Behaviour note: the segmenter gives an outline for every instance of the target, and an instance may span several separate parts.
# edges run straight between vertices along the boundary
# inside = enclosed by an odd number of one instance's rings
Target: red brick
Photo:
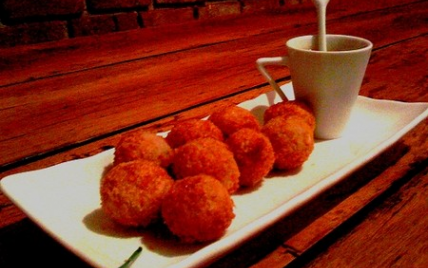
[[[281,0],[242,0],[243,6],[243,11],[246,12],[254,12],[262,10],[270,9],[274,9],[280,7]],[[287,2],[291,0],[286,0],[286,2]],[[290,1],[295,1],[293,0],[292,0]]]
[[[81,13],[83,12],[85,5],[84,0],[45,0],[41,1],[29,0],[3,0],[3,8],[6,19],[21,19],[29,17],[36,17],[52,15],[69,15]]]
[[[271,8],[276,8],[281,5],[298,5],[302,3],[310,3],[312,0],[43,0],[39,1],[33,0],[0,0],[1,11],[0,46],[9,46],[59,40],[64,38],[87,35],[103,34],[118,31],[137,29],[143,26],[153,26],[184,23],[196,20],[195,11],[197,11],[200,19],[212,18],[237,15],[243,12],[251,12]],[[67,30],[67,20],[69,24],[70,34]],[[141,16],[143,25],[140,25],[139,16]],[[91,11],[98,14],[91,14]]]
[[[51,41],[55,41],[63,39],[68,38],[68,33],[67,29],[66,22],[56,21],[51,22],[47,22],[35,23],[23,24],[16,26],[8,26],[0,28],[0,47],[10,47],[20,45],[31,44]]]
[[[85,14],[85,15],[77,19],[73,19],[71,22],[73,33],[73,37],[76,36],[99,35],[116,31],[116,25],[114,21],[113,15],[89,15]]]
[[[89,7],[96,10],[111,9],[116,9],[131,8],[142,7],[150,5],[152,2],[152,0],[87,0],[88,7]]]
[[[116,26],[118,31],[122,31],[134,29],[138,29],[140,27],[138,23],[138,13],[136,12],[130,12],[128,13],[123,13],[115,14],[116,22],[117,20],[117,24]]]
[[[203,2],[207,0],[157,0],[155,1],[159,4],[175,4],[188,3],[192,3]]]
[[[150,10],[146,12],[142,12],[140,13],[142,17],[144,26],[151,27],[169,24],[175,24],[187,22],[194,20],[193,8],[168,8],[162,9]]]
[[[223,2],[207,2],[204,7],[199,8],[199,17],[200,19],[204,19],[218,17],[234,15],[237,15],[241,13],[241,6],[240,2],[236,1],[227,1]]]

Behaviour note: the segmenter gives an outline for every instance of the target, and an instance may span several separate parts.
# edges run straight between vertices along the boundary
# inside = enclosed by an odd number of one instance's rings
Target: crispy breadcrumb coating
[[[145,227],[159,219],[161,204],[164,198],[169,192],[174,182],[165,170],[158,165],[150,161],[140,160],[121,163],[108,170],[101,180],[100,190],[101,200],[101,207],[104,212],[115,221],[120,224],[126,226],[138,227],[141,226]]]
[[[212,121],[216,126],[220,128],[224,135],[226,137],[230,135],[236,131],[243,128],[250,128],[256,130],[260,130],[260,124],[256,117],[249,111],[241,107],[234,105],[230,105],[211,114],[208,120]]]
[[[315,127],[315,118],[312,110],[309,106],[302,102],[295,100],[297,101],[283,101],[275,104],[271,106],[265,111],[264,116],[264,124],[265,124],[274,117],[281,116],[289,117],[290,116],[297,116],[302,118],[302,120],[306,122],[314,131]]]
[[[223,235],[225,231],[230,225],[235,216],[233,212],[233,202],[226,188],[216,179],[207,175],[202,174],[189,177],[176,181],[170,192],[166,197],[163,202],[161,210],[164,221],[173,234],[179,237],[182,242],[190,243],[195,242],[206,242],[218,239]]]
[[[246,128],[239,130],[230,135],[226,142],[233,153],[239,168],[240,174],[239,182],[240,186],[251,187],[260,183],[263,179],[272,169],[275,159],[274,150],[268,138],[259,131],[252,129]]]
[[[262,132],[268,137],[275,151],[275,162],[274,167],[281,170],[290,170],[302,166],[314,149],[314,132],[309,125],[298,117],[293,116],[287,118],[282,116],[278,116],[273,118],[262,128]]]
[[[210,137],[218,140],[223,141],[224,140],[222,131],[210,121],[206,120],[190,119],[185,121],[177,123],[171,130],[168,134],[166,138],[167,141],[172,148],[176,148],[190,141],[200,138]]]
[[[231,194],[239,188],[239,169],[231,151],[228,148],[226,144],[218,140],[210,138],[202,138],[191,141],[176,149],[176,154],[172,166],[173,171],[177,178],[179,179],[190,176],[201,174],[211,175],[222,183]]]
[[[158,164],[163,167],[167,167],[171,164],[173,156],[173,150],[168,144],[163,137],[159,136],[154,133],[146,131],[140,131],[127,135],[122,136],[115,148],[114,159],[114,165],[121,163],[140,159],[152,161]]]

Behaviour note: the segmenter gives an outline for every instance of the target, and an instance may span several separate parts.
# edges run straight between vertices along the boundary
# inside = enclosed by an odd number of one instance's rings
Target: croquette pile
[[[178,123],[170,131],[165,138],[148,131],[141,131],[121,137],[115,149],[113,166],[105,174],[101,180],[100,189],[102,211],[119,224],[130,227],[145,227],[162,221],[179,240],[186,243],[207,242],[219,239],[230,225],[235,216],[233,209],[234,205],[231,196],[241,188],[254,187],[262,183],[265,176],[274,169],[279,170],[291,170],[301,167],[314,149],[314,139],[315,119],[310,108],[299,101],[284,101],[271,106],[265,111],[263,124],[249,111],[238,106],[232,105],[214,112],[205,120],[193,119]]]

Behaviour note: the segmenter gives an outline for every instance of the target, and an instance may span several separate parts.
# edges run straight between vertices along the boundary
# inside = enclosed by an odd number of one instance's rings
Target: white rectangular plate
[[[98,267],[118,267],[141,245],[143,251],[132,267],[191,267],[203,265],[224,254],[250,237],[259,232],[337,182],[374,157],[396,141],[428,116],[428,103],[406,103],[358,97],[347,130],[342,138],[325,141],[317,141],[313,152],[308,160],[300,170],[291,174],[278,174],[265,179],[262,185],[254,191],[237,193],[233,195],[236,217],[224,236],[218,241],[202,246],[182,245],[151,232],[121,229],[113,224],[100,210],[99,182],[105,167],[113,161],[113,149],[88,158],[68,162],[41,170],[13,175],[1,180],[1,190],[35,222],[67,248],[92,265]],[[280,100],[272,91],[240,105],[252,111],[259,117],[267,106]],[[282,87],[286,91],[291,90],[291,84]]]

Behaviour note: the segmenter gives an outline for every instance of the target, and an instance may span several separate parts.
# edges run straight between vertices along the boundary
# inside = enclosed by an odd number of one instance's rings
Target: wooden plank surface
[[[171,54],[164,52],[174,46],[174,42],[152,51],[131,43],[142,39],[127,39],[125,35],[104,37],[111,41],[122,39],[125,47],[137,50],[116,50],[95,37],[91,42],[79,41],[73,46],[58,43],[59,48],[30,46],[25,50],[8,58],[11,67],[29,71],[11,80],[0,79],[0,145],[0,178],[13,173],[41,168],[73,159],[92,155],[115,145],[122,132],[145,128],[165,130],[178,120],[206,115],[229,102],[237,103],[256,96],[271,89],[253,67],[255,59],[260,56],[276,56],[284,53],[284,41],[294,36],[317,31],[309,11],[304,16],[288,11],[287,15],[302,19],[277,28],[279,22],[285,19],[280,11],[274,16],[249,16],[236,24],[237,33],[226,33],[227,20],[215,25],[206,24],[204,29],[215,29],[197,42],[174,37],[184,42],[180,49]],[[214,267],[270,267],[326,267],[330,264],[342,266],[348,262],[354,266],[361,263],[371,266],[370,259],[374,257],[377,263],[406,267],[411,264],[426,266],[427,260],[422,254],[427,248],[427,236],[420,232],[427,226],[426,217],[419,217],[427,208],[427,199],[428,119],[424,121],[397,143],[346,180],[265,231],[212,265]],[[328,29],[332,33],[351,34],[366,37],[374,42],[375,47],[360,95],[376,98],[409,101],[428,101],[428,87],[426,82],[428,1],[368,1],[367,9],[362,9],[358,1],[331,5],[334,16],[329,17]],[[35,225],[0,192],[0,267],[4,262],[7,267],[25,265],[22,252],[35,263],[50,266],[57,264],[50,256],[59,256],[61,260],[76,267],[85,267],[84,263],[35,226]],[[53,55],[67,60],[63,70],[48,60]],[[287,70],[275,68],[274,73],[284,83],[289,79]],[[367,258],[354,262],[348,252],[358,252]],[[169,107],[165,95],[172,96],[180,102]],[[83,51],[86,59],[69,54],[70,51]],[[160,72],[166,73],[175,80],[163,81]],[[178,63],[182,68],[182,75],[172,72]],[[29,58],[28,66],[18,57],[23,55]],[[0,75],[4,75],[5,65],[0,61]],[[153,81],[152,87],[145,85],[144,81]],[[88,57],[94,52],[101,53],[93,58]],[[371,235],[366,244],[362,243],[367,235]],[[371,250],[373,255],[363,255]],[[51,133],[62,133],[58,137]],[[338,236],[345,237],[336,242]],[[327,253],[318,254],[328,248]],[[34,74],[37,79],[29,79]]]
[[[316,22],[314,7],[308,0],[305,5],[292,5],[288,4],[277,12],[269,14],[258,14],[256,24],[252,15],[233,18],[202,21],[175,26],[170,24],[166,27],[148,28],[134,31],[111,34],[100,36],[93,36],[25,46],[19,49],[11,48],[0,49],[0,88],[6,86],[42,78],[61,75],[106,66],[120,64],[124,62],[170,53],[207,45],[241,39],[250,36],[271,32],[285,28],[292,28]],[[405,0],[372,1],[365,3],[334,0],[329,3],[328,19],[333,19],[354,14],[376,10],[382,8],[398,6],[412,2],[421,2]],[[308,16],[301,16],[302,12]]]
[[[311,261],[311,265],[318,267],[391,267],[377,260],[369,265],[370,260],[364,261],[352,255],[372,254],[374,261],[376,254],[386,259],[395,259],[395,256],[389,255],[385,256],[384,251],[393,243],[399,243],[400,239],[408,240],[411,235],[426,229],[426,221],[420,219],[427,204],[426,194],[413,195],[409,197],[416,207],[411,216],[415,219],[411,227],[407,223],[403,224],[410,235],[403,234],[402,229],[398,232],[387,229],[383,229],[390,219],[392,215],[383,215],[383,222],[379,216],[376,229],[383,237],[383,241],[378,241],[384,248],[374,251],[375,245],[368,243],[363,247],[357,248],[355,243],[365,243],[367,233],[371,233],[372,229],[361,231],[361,237],[353,237],[353,241],[339,240],[332,246],[349,253],[342,256],[337,255],[333,256],[326,252],[320,257],[316,256],[318,252],[322,252],[337,239],[343,235],[352,235],[355,227],[360,228],[360,223],[369,213],[382,213],[383,207],[378,208],[379,204],[386,202],[387,208],[391,194],[400,195],[409,187],[413,188],[412,192],[419,191],[424,192],[428,160],[428,144],[427,135],[415,135],[415,133],[428,133],[428,119],[405,136],[402,141],[388,150],[348,179],[346,183],[362,177],[374,177],[360,188],[356,187],[356,192],[338,203],[326,213],[312,222],[301,231],[289,238],[251,268],[303,267]],[[395,247],[402,251],[406,251],[406,261],[398,267],[412,267],[411,259],[418,260],[428,263],[426,257],[408,243]],[[428,247],[428,241],[424,235],[413,240],[415,247]],[[403,198],[402,204],[395,203],[395,211],[408,206],[408,200]],[[339,190],[335,189],[327,191],[334,196],[348,196]],[[395,221],[407,221],[406,217],[397,213]],[[326,202],[324,198],[322,203],[315,201],[313,206],[333,202],[330,200]],[[346,187],[347,192],[356,186],[352,184]],[[364,219],[370,228],[372,219]],[[348,248],[348,244],[355,246],[354,248]],[[330,263],[333,258],[337,261]],[[407,182],[412,186],[406,186]],[[324,256],[330,260],[324,260]],[[332,200],[338,199],[333,197]]]
[[[258,57],[285,54],[284,41],[303,32],[307,33],[316,31],[314,23],[309,25],[267,33],[213,45],[186,50],[172,55],[168,54],[136,60],[118,65],[107,66],[69,74],[64,76],[57,76],[4,88],[0,91],[1,123],[0,137],[1,165],[5,166],[21,159],[52,152],[59,149],[141,124],[146,124],[177,112],[265,84],[264,80],[253,65]],[[426,16],[428,7],[427,2],[415,3],[418,13],[410,12],[407,6],[403,6],[389,10],[387,15],[384,10],[352,16],[348,21],[346,31],[341,30],[343,19],[332,20],[328,27],[334,33],[354,34],[368,38],[374,42],[377,49],[427,32]],[[288,73],[284,68],[275,73],[279,77],[286,77]],[[383,34],[391,28],[396,28],[395,35]],[[370,31],[361,29],[368,29],[375,23],[377,28]],[[406,27],[397,27],[406,20]],[[60,138],[54,133],[62,133]]]
[[[294,267],[299,267],[310,258],[306,253],[321,241],[329,239],[336,235],[333,231],[341,227],[348,221],[358,222],[358,215],[364,209],[392,189],[396,191],[396,186],[404,183],[411,179],[414,174],[425,174],[428,161],[428,118],[410,132],[396,145],[378,157],[370,164],[363,167],[352,176],[344,181],[345,186],[343,190],[339,186],[325,193],[327,197],[323,197],[300,209],[297,215],[292,215],[276,225],[253,241],[247,244],[245,250],[235,252],[216,263],[213,267],[226,267],[231,260],[242,262],[242,267],[254,263],[251,268],[278,268],[287,266]],[[428,35],[415,39],[411,39],[377,50],[373,53],[366,80],[361,90],[362,94],[381,99],[394,99],[406,101],[428,101],[428,92],[426,84],[421,83],[426,72],[424,66],[428,66],[427,49]],[[319,267],[343,267],[344,263],[334,266],[328,266],[328,260],[316,260],[314,266]],[[425,220],[412,225],[412,230],[415,234],[420,230],[426,229]],[[300,224],[306,227],[299,232],[294,232],[297,228],[292,224]],[[412,257],[418,259],[418,252],[408,252],[407,258]],[[426,201],[422,198],[417,204],[421,210]],[[418,55],[418,59],[409,63],[408,59],[413,55]],[[428,240],[417,240],[419,244],[426,247]],[[323,215],[325,209],[319,207],[331,205],[331,209]],[[270,245],[272,249],[259,248],[259,245]],[[352,262],[351,267],[357,267],[358,262]],[[415,218],[423,215],[416,211]],[[355,182],[363,178],[364,184]],[[427,185],[421,184],[422,192]],[[381,234],[387,237],[388,230]],[[369,245],[362,250],[369,251]],[[382,249],[376,253],[381,256]],[[404,96],[403,89],[409,94]],[[386,76],[382,74],[389,74],[394,77]],[[334,257],[340,259],[338,253]],[[389,83],[391,78],[395,83]],[[425,257],[421,259],[428,262]],[[340,200],[344,196],[348,198]],[[347,255],[349,259],[353,255]]]
[[[0,178],[17,173],[35,170],[59,164],[63,162],[82,158],[94,155],[112,147],[117,143],[121,136],[121,132],[99,139],[90,141],[86,143],[80,144],[74,148],[67,148],[52,155],[48,155],[42,156],[35,161],[30,161],[7,170],[0,173]],[[163,131],[167,130],[178,120],[184,120],[192,118],[202,118],[214,110],[232,103],[237,104],[249,99],[254,98],[265,92],[271,91],[270,87],[266,86],[251,91],[207,104],[193,108],[189,110],[182,112],[178,115],[174,115],[155,122],[138,127],[133,130],[137,131],[143,129],[151,129],[157,131]],[[27,216],[20,210],[0,191],[0,221],[0,229],[23,219]]]
[[[425,169],[408,183],[398,192],[387,199],[379,206],[368,213],[367,218],[338,241],[330,246],[325,251],[303,267],[391,267],[428,267],[427,251],[428,245],[428,233],[426,229],[428,225],[428,217],[420,217],[428,212],[428,170]]]

